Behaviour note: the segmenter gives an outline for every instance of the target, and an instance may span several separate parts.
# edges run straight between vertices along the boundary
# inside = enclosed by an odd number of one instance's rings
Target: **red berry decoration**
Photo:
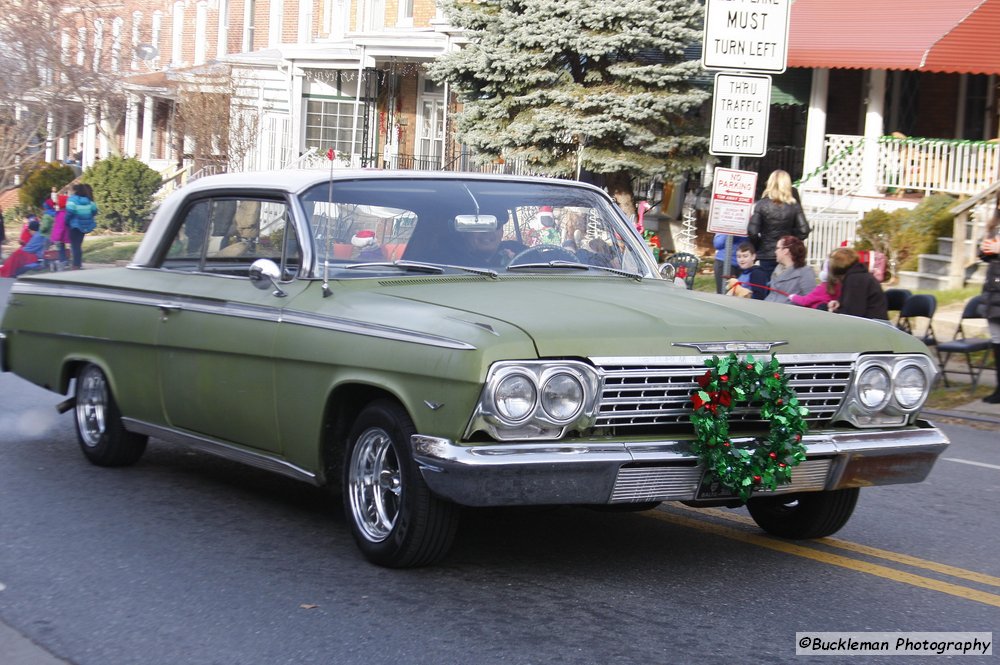
[[[780,379],[781,377],[780,373],[776,372],[773,374],[773,378],[776,379]]]
[[[770,451],[769,456],[772,459],[776,459],[777,457],[776,453],[775,452],[771,452]]]
[[[723,374],[723,375],[720,376],[720,382],[727,382],[728,380],[728,375]]]
[[[760,483],[761,479],[762,479],[761,476],[757,475],[754,475],[753,478],[754,483]]]

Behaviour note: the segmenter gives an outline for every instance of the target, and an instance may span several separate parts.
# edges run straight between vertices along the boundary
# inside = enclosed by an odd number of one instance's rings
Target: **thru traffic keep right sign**
[[[710,147],[709,152],[714,155],[753,156],[762,156],[766,153],[770,112],[771,77],[764,75],[752,75],[717,73],[715,79]]]

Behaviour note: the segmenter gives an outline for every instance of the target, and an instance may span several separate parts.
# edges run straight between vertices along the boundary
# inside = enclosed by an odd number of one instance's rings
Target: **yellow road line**
[[[662,511],[656,510],[643,513],[643,516],[744,542],[768,549],[852,570],[978,602],[1000,608],[1000,595],[993,594],[901,571],[884,566],[825,552],[743,531],[726,526]]]
[[[832,537],[827,537],[813,541],[825,545],[903,564],[986,585],[1000,587],[1000,578],[977,572],[927,560],[900,553],[880,549]],[[696,513],[707,514],[720,519],[756,526],[751,517],[742,514],[730,512],[714,508],[695,508],[679,504],[671,504],[670,509],[678,508]]]

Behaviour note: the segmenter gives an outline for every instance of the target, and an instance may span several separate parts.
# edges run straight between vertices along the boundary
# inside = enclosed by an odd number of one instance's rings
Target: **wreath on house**
[[[750,355],[740,361],[734,353],[724,357],[714,356],[704,362],[709,369],[697,381],[699,386],[692,395],[693,408],[690,417],[696,437],[691,449],[698,456],[707,474],[705,480],[716,480],[733,491],[745,502],[755,490],[772,490],[791,481],[792,469],[805,459],[805,449],[801,439],[808,429],[805,418],[809,410],[801,405],[781,365],[773,355],[769,360],[755,359]],[[759,407],[761,418],[770,424],[769,435],[752,442],[753,448],[736,446],[729,436],[729,416],[731,409],[743,403]]]

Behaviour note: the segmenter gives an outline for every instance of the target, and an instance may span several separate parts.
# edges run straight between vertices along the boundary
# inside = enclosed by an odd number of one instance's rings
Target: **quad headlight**
[[[484,431],[497,440],[536,439],[558,439],[569,429],[590,427],[593,422],[599,382],[598,374],[593,367],[579,361],[525,361],[496,363],[490,370],[477,407],[466,434],[470,435],[476,431]]]
[[[920,354],[900,355],[867,355],[860,358],[855,369],[855,377],[837,417],[860,427],[872,427],[903,424],[912,418],[925,401],[938,371],[934,361],[928,356]]]

